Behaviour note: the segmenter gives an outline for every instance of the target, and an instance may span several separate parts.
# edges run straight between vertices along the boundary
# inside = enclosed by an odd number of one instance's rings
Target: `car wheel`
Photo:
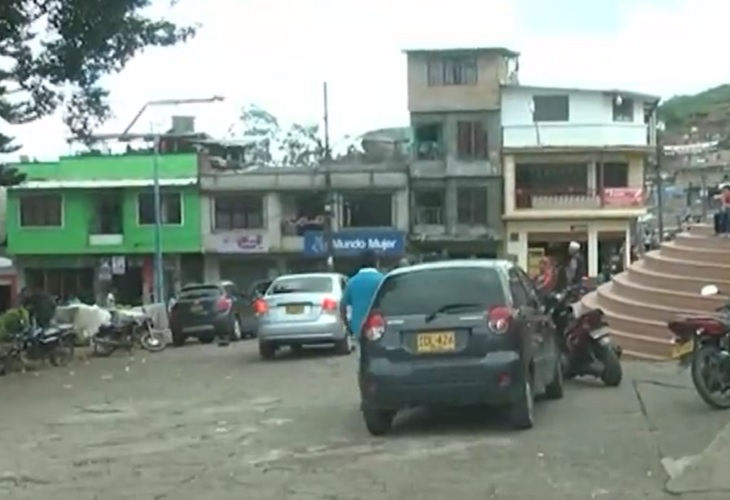
[[[534,406],[534,398],[532,390],[532,383],[529,374],[517,392],[517,397],[510,409],[510,419],[512,426],[516,429],[524,430],[532,428],[534,424],[533,410]]]
[[[365,425],[369,433],[375,436],[382,436],[387,434],[391,431],[396,412],[387,410],[377,409],[366,409],[362,411]]]
[[[215,335],[213,334],[206,334],[198,337],[199,342],[203,344],[209,344],[213,343],[215,339]]]
[[[261,358],[266,360],[270,360],[274,358],[276,353],[276,347],[270,343],[259,341],[258,347],[260,356]]]
[[[335,343],[335,352],[340,355],[348,355],[352,352],[353,348],[353,344],[352,337],[349,333],[345,333],[345,339],[339,340]]]
[[[182,334],[183,333],[177,330],[173,330],[172,333],[172,337],[173,345],[177,347],[181,347],[185,345],[186,341],[186,336]]]
[[[243,337],[242,329],[240,319],[236,316],[233,321],[231,337],[232,341],[240,341]]]
[[[562,363],[558,360],[555,364],[554,373],[552,381],[546,386],[545,391],[545,396],[549,399],[560,399],[564,396]]]

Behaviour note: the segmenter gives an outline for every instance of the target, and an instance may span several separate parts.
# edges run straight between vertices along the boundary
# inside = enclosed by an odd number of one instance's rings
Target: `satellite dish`
[[[10,258],[0,256],[0,268],[9,268],[13,267],[13,262]]]

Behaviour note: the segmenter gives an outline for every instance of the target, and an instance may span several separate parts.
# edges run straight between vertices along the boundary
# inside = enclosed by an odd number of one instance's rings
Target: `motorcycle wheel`
[[[109,342],[99,341],[95,339],[92,339],[93,351],[94,355],[100,357],[108,357],[117,349],[117,345]]]
[[[150,352],[159,352],[165,349],[167,344],[162,332],[145,331],[140,337],[140,345],[146,350]]]
[[[609,343],[597,343],[595,353],[598,360],[602,363],[604,368],[600,378],[606,386],[612,387],[616,387],[620,385],[622,381],[622,367],[618,355],[614,346]]]
[[[50,364],[56,367],[64,367],[74,358],[74,346],[72,343],[64,341],[60,341],[53,349],[49,355]]]
[[[692,362],[691,371],[693,383],[699,395],[706,404],[715,409],[725,410],[730,408],[730,389],[724,392],[727,396],[720,395],[711,387],[716,382],[723,383],[726,376],[722,364],[721,351],[718,347],[711,345],[705,345],[695,352]],[[709,380],[708,375],[712,376],[714,380]]]

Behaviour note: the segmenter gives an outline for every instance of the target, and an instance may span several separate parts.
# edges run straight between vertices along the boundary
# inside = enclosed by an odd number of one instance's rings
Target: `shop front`
[[[379,267],[387,269],[395,266],[406,254],[406,233],[402,231],[385,229],[360,229],[334,232],[331,236],[331,241],[334,258],[334,266],[337,271],[347,275],[352,275],[359,269],[361,255],[367,251],[371,251],[377,256]],[[302,256],[309,260],[313,269],[321,269],[326,268],[328,253],[328,243],[324,232],[317,231],[304,233],[304,245]]]

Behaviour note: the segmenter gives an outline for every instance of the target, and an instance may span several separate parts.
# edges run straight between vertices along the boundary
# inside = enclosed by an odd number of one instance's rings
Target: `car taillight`
[[[338,309],[338,303],[334,299],[327,297],[329,298],[324,298],[322,304],[322,309],[324,312],[328,312],[332,313],[337,311]]]
[[[367,340],[372,341],[376,341],[380,339],[385,332],[385,319],[382,314],[375,312],[367,316],[362,328],[362,337]]]
[[[261,315],[265,314],[268,310],[268,305],[266,301],[262,299],[258,299],[254,301],[253,306],[254,311],[256,315]]]
[[[232,300],[230,298],[226,297],[220,297],[217,302],[216,305],[217,309],[219,312],[223,312],[227,311],[231,308],[232,304]]]
[[[513,316],[512,310],[507,307],[497,306],[499,307],[492,307],[488,312],[487,320],[489,329],[493,332],[499,334],[504,334],[509,330]]]

